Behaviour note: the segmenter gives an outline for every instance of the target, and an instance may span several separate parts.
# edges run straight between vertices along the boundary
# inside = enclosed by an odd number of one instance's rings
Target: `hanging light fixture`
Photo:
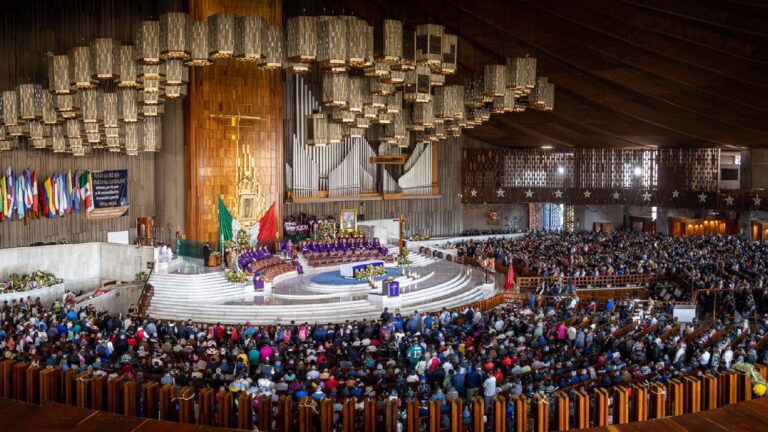
[[[374,61],[390,64],[398,63],[403,56],[403,25],[401,21],[385,19],[374,26],[373,32],[373,39]]]
[[[286,53],[287,58],[290,62],[299,63],[309,63],[313,61],[317,58],[317,47],[318,43],[317,26],[317,18],[312,16],[297,16],[287,19],[286,30],[287,34]]]
[[[430,69],[424,66],[418,66],[415,70],[406,72],[404,87],[404,99],[406,102],[417,103],[425,103],[431,101]]]
[[[176,99],[186,97],[187,93],[187,84],[181,84],[183,85],[165,86],[163,96],[167,99]]]
[[[442,61],[442,38],[444,30],[442,25],[432,24],[417,25],[415,31],[415,60],[417,65],[429,65],[432,67],[438,67]]]
[[[76,117],[77,113],[79,109],[79,102],[75,95],[71,94],[58,94],[54,96],[56,110],[62,118],[69,118]]]
[[[36,120],[28,122],[29,135],[29,139],[31,144],[33,148],[40,149],[45,148],[46,144],[44,137],[44,125],[39,121]]]
[[[338,107],[331,107],[331,120],[338,123],[347,124],[353,123],[355,118],[355,113]]]
[[[115,92],[104,92],[102,95],[102,120],[106,135],[109,136],[105,129],[112,128],[117,128],[119,124],[118,120],[119,116],[118,101],[118,94]]]
[[[51,126],[51,134],[52,148],[54,153],[62,153],[66,151],[66,142],[64,136],[64,126],[60,124],[56,124]]]
[[[190,33],[190,22],[189,15],[185,13],[175,12],[167,13],[160,16],[159,27],[159,43],[160,57],[164,59],[176,59],[183,60],[189,57],[190,53],[188,37]]]
[[[365,68],[365,75],[371,77],[383,78],[387,77],[390,73],[390,68],[387,64],[379,62],[374,62]]]
[[[344,21],[346,25],[346,37],[348,42],[347,49],[347,63],[353,67],[361,68],[366,66],[371,58],[369,51],[369,34],[372,29],[365,21],[354,17],[348,17]]]
[[[140,64],[138,69],[138,73],[137,77],[142,87],[145,87],[147,81],[159,81],[163,76],[164,67],[158,64]]]
[[[43,91],[41,96],[42,104],[42,119],[43,123],[47,125],[56,124],[58,121],[54,99],[54,95],[47,91]]]
[[[312,146],[323,147],[328,145],[328,127],[326,118],[324,113],[318,113],[320,112],[306,116],[306,127],[307,145]]]
[[[381,77],[381,81],[389,84],[399,85],[404,83],[405,79],[405,72],[401,70],[390,70],[388,75]]]
[[[265,33],[264,29],[268,24],[261,16],[237,16],[235,22],[235,49],[234,54],[236,59],[243,61],[260,62],[266,57],[265,41],[262,39]]]
[[[385,112],[389,114],[397,114],[401,112],[403,103],[403,94],[399,90],[395,92],[386,96],[386,103]]]
[[[356,76],[350,76],[348,82],[348,96],[349,94],[348,103],[346,109],[351,112],[358,113],[363,111],[364,95],[365,78]]]
[[[135,59],[139,64],[148,65],[157,65],[161,62],[160,51],[160,21],[142,21],[135,27],[134,36],[135,49],[134,51]]]
[[[117,85],[117,86],[123,88],[135,87],[137,88],[141,86],[138,80],[138,68],[135,59],[135,50],[133,45],[123,45],[118,48]]]
[[[65,137],[69,139],[81,139],[81,122],[77,119],[70,119],[65,122]]]
[[[19,120],[18,101],[18,93],[13,90],[2,91],[2,113],[3,125],[7,127],[15,126],[20,124]]]
[[[507,71],[506,86],[512,88],[517,96],[526,95],[532,90],[536,83],[536,72],[537,62],[536,58],[530,57],[516,57],[507,59]]]
[[[79,92],[80,102],[82,121],[85,123],[96,123],[99,121],[100,113],[100,109],[98,101],[99,97],[99,90],[95,89],[84,89]]]
[[[69,57],[66,55],[56,55],[50,58],[49,63],[48,78],[49,76],[49,87],[50,91],[56,94],[67,94],[71,93],[69,74]]]
[[[138,155],[139,141],[139,124],[135,122],[131,123],[125,123],[122,125],[123,131],[124,146],[126,151],[126,154],[132,156]]]
[[[434,69],[435,72],[445,75],[450,75],[455,73],[458,67],[458,39],[457,35],[445,33],[442,38],[442,58],[440,66]]]
[[[430,83],[432,87],[436,87],[443,86],[445,83],[445,75],[438,74],[434,73],[430,73]]]
[[[426,127],[432,127],[435,122],[434,111],[434,107],[432,102],[425,103],[417,103],[413,105],[412,120],[413,124],[417,126]]]
[[[21,120],[34,120],[42,117],[42,86],[35,84],[21,84],[17,87],[18,101],[18,114]]]
[[[374,78],[368,80],[369,89],[372,94],[379,95],[386,95],[393,94],[396,89],[394,85],[383,82],[378,79]]]
[[[330,16],[317,21],[317,60],[321,68],[325,69],[326,72],[337,73],[341,73],[346,72],[347,45],[348,41],[347,30],[347,20],[340,17]]]
[[[208,17],[209,55],[210,59],[227,58],[234,56],[235,42],[235,15],[228,13],[218,13]]]
[[[118,62],[116,54],[120,55],[114,40],[110,38],[96,38],[91,41],[90,45],[91,63],[91,79],[98,81],[110,81],[117,78],[117,68]]]
[[[259,63],[259,67],[269,70],[281,69],[285,61],[285,56],[283,32],[283,28],[278,26],[267,25],[263,27],[263,33],[262,37],[265,44],[265,59]]]
[[[88,144],[90,144],[95,148],[101,148],[100,143],[101,139],[99,127],[99,123],[84,123],[83,126],[84,126],[85,140]]]
[[[118,90],[119,118],[123,123],[133,123],[138,121],[138,93],[136,89],[130,88],[122,88]]]
[[[503,99],[503,106],[504,112],[514,112],[515,104],[516,100],[515,96],[514,89],[507,87],[504,94]]]
[[[402,115],[393,115],[391,119],[390,123],[384,125],[382,136],[382,140],[388,143],[396,143],[400,139],[404,138],[406,134],[405,123]]]
[[[322,96],[323,105],[328,106],[343,107],[347,105],[348,94],[349,90],[348,83],[350,78],[345,74],[323,74],[322,81]]]
[[[391,69],[403,71],[414,70],[416,66],[416,51],[415,32],[408,29],[403,29],[402,34],[402,55],[400,61],[391,65]]]
[[[87,88],[91,88],[95,87],[95,84],[91,82],[91,56],[89,47],[85,46],[81,46],[72,48],[69,53],[70,77],[70,86],[76,89]]]
[[[327,122],[328,140],[328,145],[335,144],[340,144],[343,139],[343,127],[341,123],[329,121]]]
[[[160,117],[153,117],[149,118],[145,118],[141,124],[141,134],[145,152],[155,152],[160,149],[161,133],[161,122]]]
[[[505,80],[506,78],[506,67],[503,65],[484,65],[484,74],[483,78],[484,86],[483,95],[489,98],[503,97],[506,86]]]
[[[188,82],[188,68],[183,65],[183,60],[177,58],[173,58],[167,60],[161,67],[161,75],[165,75],[161,82],[167,86],[179,86]]]
[[[189,26],[189,46],[190,54],[189,58],[185,60],[185,64],[189,66],[206,66],[211,64],[209,57],[209,50],[208,23],[205,21],[192,21]]]

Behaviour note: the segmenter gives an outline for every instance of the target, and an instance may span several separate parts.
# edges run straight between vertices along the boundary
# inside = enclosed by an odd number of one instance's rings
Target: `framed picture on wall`
[[[257,198],[255,194],[240,194],[238,221],[242,224],[247,224],[252,222],[256,222]]]
[[[341,209],[340,216],[339,220],[341,229],[345,231],[351,231],[356,229],[357,225],[357,209]]]

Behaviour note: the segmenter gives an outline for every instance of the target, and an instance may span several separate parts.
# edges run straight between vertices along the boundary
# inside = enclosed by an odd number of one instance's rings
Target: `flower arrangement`
[[[145,282],[148,280],[149,276],[147,272],[141,271],[143,272],[136,273],[135,276],[135,281],[140,282]]]
[[[20,275],[16,274],[11,274],[6,282],[0,282],[0,292],[3,293],[28,291],[54,285],[61,282],[54,274],[41,271],[37,271],[30,274],[24,274]]]
[[[395,260],[398,266],[401,267],[405,267],[409,266],[413,263],[412,262],[409,258],[409,251],[406,247],[402,247],[399,252]]]
[[[245,283],[247,281],[247,277],[245,273],[241,271],[237,270],[229,270],[226,275],[227,280],[232,283],[241,284]]]
[[[383,266],[379,266],[367,265],[364,269],[356,270],[354,274],[355,279],[366,279],[373,278],[381,276],[386,275],[386,270]]]
[[[343,238],[352,237],[360,237],[364,236],[364,234],[362,230],[358,228],[353,228],[355,229],[340,230],[337,235],[337,237]]]
[[[225,250],[231,250],[239,248],[237,243],[233,241],[228,240],[224,242],[224,246]]]
[[[250,244],[250,237],[247,231],[243,228],[240,228],[236,234],[236,236],[235,240],[240,247],[249,246]]]
[[[335,225],[336,227],[335,221],[331,220],[321,220],[323,221],[318,221],[315,227],[315,232],[317,236],[317,239],[323,239],[327,237],[334,238],[336,231]]]
[[[429,235],[425,234],[421,234],[415,233],[417,234],[413,234],[410,239],[413,241],[425,241],[430,240],[430,239]]]

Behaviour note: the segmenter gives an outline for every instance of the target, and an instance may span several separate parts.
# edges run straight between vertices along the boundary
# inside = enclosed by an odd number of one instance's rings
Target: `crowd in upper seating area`
[[[481,258],[494,257],[506,266],[510,263],[517,265],[532,274],[544,276],[584,276],[638,274],[676,275],[683,279],[695,289],[723,289],[727,291],[716,294],[723,300],[722,306],[734,306],[746,315],[752,315],[756,304],[759,308],[768,306],[768,287],[766,283],[768,263],[768,243],[751,241],[734,236],[703,236],[686,238],[634,231],[558,233],[541,231],[529,233],[517,240],[495,239],[484,241],[468,241],[457,244],[458,255]],[[700,300],[706,304],[715,297],[711,294],[701,294]]]
[[[750,321],[727,314],[708,321],[678,326],[667,305],[632,301],[603,303],[566,296],[560,301],[531,296],[525,304],[505,304],[489,311],[467,309],[426,314],[417,312],[404,316],[386,309],[378,320],[349,321],[342,324],[294,323],[287,325],[213,325],[155,320],[149,317],[111,315],[91,308],[56,302],[50,309],[32,300],[0,304],[0,351],[5,357],[43,366],[56,366],[182,386],[223,388],[263,395],[293,394],[294,402],[307,395],[314,404],[320,399],[371,396],[383,403],[390,398],[440,401],[446,421],[450,399],[460,398],[527,395],[558,390],[592,389],[630,382],[663,381],[685,374],[695,375],[729,369],[736,363],[767,362],[768,354],[758,344],[768,329],[768,320]],[[559,236],[536,233],[520,241],[473,244],[475,255],[502,253],[502,259],[515,260],[541,274],[661,271],[680,272],[697,281],[745,284],[763,278],[762,246],[723,237],[683,240],[643,234],[566,234]],[[340,402],[333,409],[340,414]]]

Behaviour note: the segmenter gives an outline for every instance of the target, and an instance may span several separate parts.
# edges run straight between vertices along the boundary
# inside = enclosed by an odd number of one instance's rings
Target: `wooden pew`
[[[204,388],[199,391],[198,396],[198,401],[199,405],[197,423],[200,425],[210,426],[213,418],[215,399],[215,395],[213,389],[209,388]]]
[[[171,413],[171,409],[172,399],[176,396],[176,391],[175,386],[169,384],[161,386],[158,392],[158,418],[161,420],[172,420]]]
[[[278,416],[277,423],[278,431],[283,432],[289,432],[294,431],[292,409],[293,411],[292,402],[292,396],[280,396],[278,400]]]
[[[12,381],[12,398],[21,401],[25,400],[26,387],[25,382],[26,375],[26,371],[29,367],[29,364],[25,362],[14,364],[11,369]]]
[[[377,432],[377,403],[375,399],[370,397],[365,399],[364,404],[364,415],[365,421],[364,428],[364,432]],[[439,407],[438,410],[439,413]]]
[[[252,396],[247,393],[241,393],[237,399],[238,403],[237,412],[238,429],[247,430],[253,430],[252,419]],[[331,414],[332,412],[332,404],[331,406]],[[193,411],[193,404],[192,406],[192,413]],[[331,419],[332,421],[332,414]]]
[[[45,368],[40,374],[40,387],[39,391],[40,397],[40,404],[44,406],[51,402],[63,402],[59,385],[61,381],[61,369],[57,368]]]
[[[114,413],[121,414],[122,408],[122,391],[124,383],[119,377],[112,377],[107,382],[107,411]]]
[[[430,400],[428,406],[429,407],[428,430],[430,432],[441,432],[441,418],[440,405],[439,401],[435,400]],[[365,432],[375,432],[372,430],[367,430],[367,423]]]
[[[702,406],[703,410],[711,410],[716,409],[719,405],[718,380],[716,377],[710,374],[705,374],[702,378]]]
[[[233,397],[232,393],[226,390],[222,390],[219,394],[219,400],[216,413],[216,418],[218,426],[226,428],[232,428],[232,419]]]
[[[528,399],[524,396],[518,396],[514,398],[515,425],[515,431],[528,431],[528,410],[527,403]]]
[[[387,432],[397,432],[398,414],[398,401],[390,399],[385,402],[384,425],[384,430]],[[331,406],[331,419],[333,415]],[[332,427],[328,432],[333,432]]]
[[[313,415],[310,398],[304,397],[299,401],[298,414],[299,423],[298,432],[313,432],[312,419],[312,415]]]
[[[737,400],[740,402],[744,401],[748,401],[752,399],[752,380],[750,375],[743,373],[737,373]]]
[[[353,432],[355,424],[355,408],[356,398],[348,398],[344,400],[342,410],[342,416],[343,432]],[[407,409],[410,409],[410,402],[407,406]],[[410,413],[409,415],[408,421],[411,422]],[[416,415],[418,415],[418,409],[417,407]]]
[[[65,372],[61,375],[61,387],[63,395],[63,402],[68,405],[76,405],[76,378],[77,374],[75,370],[70,369]]]
[[[678,416],[683,414],[683,401],[684,397],[683,390],[683,382],[679,379],[676,378],[671,380],[667,384],[667,391],[669,399],[669,410],[670,408],[669,416]]]
[[[144,417],[154,419],[158,418],[157,406],[158,394],[160,386],[157,382],[144,382],[141,387],[142,399],[142,409]]]
[[[604,388],[599,388],[595,390],[594,397],[594,425],[599,427],[608,425],[608,419],[609,397],[608,391]]]
[[[561,391],[559,391],[554,394],[555,400],[555,427],[557,431],[565,431],[569,429],[570,410],[568,393]]]
[[[86,372],[82,372],[75,377],[76,406],[83,408],[87,408],[90,402],[89,397],[89,387],[91,387],[91,377],[90,373]]]
[[[463,402],[461,398],[458,398],[450,401],[450,432],[461,432],[463,424]]]
[[[132,379],[125,382],[123,386],[123,414],[127,416],[137,416],[138,414],[137,403],[138,405],[138,391],[137,393],[138,386],[135,380]]]
[[[95,375],[90,380],[91,389],[90,398],[90,407],[95,410],[104,410],[105,404],[105,399],[106,377],[102,375]]]
[[[701,381],[690,376],[684,376],[682,380],[683,383],[684,403],[683,409],[685,414],[696,413],[701,411],[701,402],[702,392]]]
[[[418,432],[420,423],[419,406],[417,401],[411,400],[406,403],[406,417],[405,432]],[[346,432],[352,432],[350,431],[345,431]]]
[[[494,421],[493,430],[494,432],[507,430],[507,423],[506,400],[501,396],[497,396],[493,398]]]
[[[14,360],[7,359],[0,362],[0,397],[7,398],[11,398],[13,393],[12,392],[12,368],[15,363]]]
[[[720,406],[736,403],[738,400],[738,394],[737,377],[735,373],[728,371],[718,373],[718,386],[719,402]]]
[[[667,395],[666,388],[661,383],[653,382],[650,386],[650,408],[649,413],[651,419],[658,419],[666,417]]]
[[[546,395],[541,393],[535,393],[531,399],[531,415],[533,419],[533,431],[538,432],[549,432],[549,402]]]
[[[632,391],[631,402],[631,421],[634,422],[644,421],[648,419],[648,413],[649,409],[648,402],[648,389],[645,385],[631,384]]]
[[[625,424],[629,422],[630,403],[629,396],[629,390],[623,386],[617,386],[614,390],[614,409],[613,424]]]
[[[590,400],[589,396],[585,390],[581,389],[582,390],[576,390],[574,394],[574,418],[575,424],[571,426],[577,429],[583,429],[589,427],[590,417]]]
[[[26,390],[25,388],[26,396],[26,402],[35,404],[39,404],[40,400],[39,390],[40,384],[40,374],[43,369],[39,366],[33,366],[26,369],[25,378]]]
[[[482,430],[485,423],[484,418],[485,415],[484,398],[479,396],[473,398],[471,404],[472,424],[473,430]],[[457,430],[461,431],[461,427]]]
[[[272,429],[272,419],[273,413],[272,400],[270,396],[261,395],[258,400],[258,426],[259,430],[267,431]]]

